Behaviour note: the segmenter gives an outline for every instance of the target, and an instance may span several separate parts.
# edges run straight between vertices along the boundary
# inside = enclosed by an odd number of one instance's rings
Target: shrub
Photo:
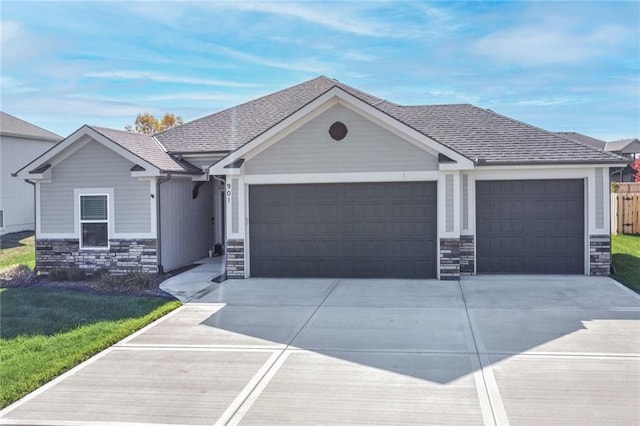
[[[36,278],[36,274],[27,265],[21,264],[16,264],[0,270],[0,287],[19,286],[24,286],[32,284]]]
[[[69,281],[82,281],[86,278],[86,274],[85,270],[78,268],[70,268],[67,273]]]
[[[150,274],[145,272],[139,271],[132,271],[127,274],[124,279],[123,282],[124,285],[130,288],[141,289],[146,289],[151,288],[153,283]]]
[[[103,269],[106,269],[101,271],[96,277],[97,287],[101,289],[112,289],[118,285],[117,281],[111,276],[106,268]]]
[[[97,269],[93,272],[93,276],[96,280],[100,278],[103,274],[109,275],[110,273],[108,268],[103,266]]]
[[[49,271],[49,279],[53,281],[68,281],[69,277],[68,270],[66,269],[54,268]]]

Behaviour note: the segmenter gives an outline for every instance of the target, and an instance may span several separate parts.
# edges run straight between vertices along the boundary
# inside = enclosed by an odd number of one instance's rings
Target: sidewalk
[[[181,273],[164,281],[160,285],[161,289],[171,294],[181,301],[186,302],[190,300],[196,296],[200,296],[215,288],[219,285],[211,280],[223,274],[225,270],[225,256],[218,256],[216,257],[202,259],[194,263],[200,265],[196,267]]]

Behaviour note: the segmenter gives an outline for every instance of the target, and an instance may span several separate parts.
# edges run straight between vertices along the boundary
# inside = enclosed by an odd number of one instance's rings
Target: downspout
[[[156,184],[156,222],[156,250],[158,266],[158,273],[161,274],[163,273],[163,266],[161,262],[162,257],[161,256],[162,251],[161,250],[161,204],[160,185],[172,179],[172,173],[168,171],[166,176],[162,176],[157,179]]]
[[[26,179],[23,181],[33,186],[33,195],[34,203],[33,202],[34,209],[34,217],[33,215],[34,223],[34,250],[35,252],[35,247],[37,247],[36,240],[37,242],[37,212],[35,207],[37,206],[36,193],[36,183],[30,180]],[[34,266],[34,270],[37,270],[37,262]],[[34,262],[35,261],[37,261],[37,256],[36,254]]]

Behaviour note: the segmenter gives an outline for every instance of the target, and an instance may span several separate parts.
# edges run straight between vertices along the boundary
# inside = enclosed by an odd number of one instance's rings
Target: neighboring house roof
[[[156,135],[157,140],[171,153],[208,152],[228,152],[236,150],[270,129],[330,90],[336,87],[350,94],[398,121],[447,147],[480,164],[487,163],[509,164],[514,163],[614,163],[623,161],[620,157],[607,153],[581,141],[544,130],[469,104],[405,106],[386,101],[324,76],[320,77],[254,100],[184,124]]]
[[[633,138],[616,141],[608,142],[575,132],[557,132],[558,134],[576,141],[584,143],[608,152],[617,153],[640,153],[640,140]]]
[[[608,142],[605,149],[612,152],[631,153],[640,153],[640,141],[636,138],[633,138],[616,141]]]
[[[597,148],[601,150],[605,150],[607,143],[608,142],[598,139],[576,132],[555,132],[558,134],[565,137],[591,146]]]
[[[128,151],[165,172],[190,173],[202,173],[202,171],[196,167],[185,161],[168,154],[153,136],[125,131],[107,128],[92,126],[88,126]]]
[[[33,139],[57,142],[63,139],[61,136],[25,121],[7,113],[0,111],[0,134],[10,136]]]

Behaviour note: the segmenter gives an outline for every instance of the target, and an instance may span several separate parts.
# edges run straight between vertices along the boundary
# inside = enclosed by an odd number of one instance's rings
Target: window
[[[108,248],[108,195],[80,195],[80,219],[81,241],[81,248]]]
[[[3,228],[4,228],[4,210],[0,210],[0,229]]]

